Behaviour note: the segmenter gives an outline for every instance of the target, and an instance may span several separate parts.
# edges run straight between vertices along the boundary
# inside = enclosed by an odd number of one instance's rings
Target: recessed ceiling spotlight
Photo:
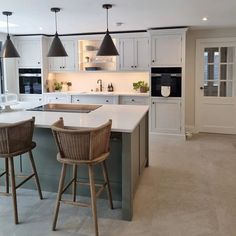
[[[43,27],[39,27],[39,30],[42,31],[43,29]]]
[[[207,17],[203,17],[202,20],[203,21],[207,21],[209,19]]]
[[[121,22],[118,22],[117,21],[116,26],[121,26],[125,23]]]

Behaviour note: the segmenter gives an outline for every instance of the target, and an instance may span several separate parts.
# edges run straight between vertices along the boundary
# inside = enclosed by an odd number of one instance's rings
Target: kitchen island
[[[133,212],[133,200],[139,177],[142,173],[145,167],[148,166],[149,153],[148,146],[148,106],[110,105],[103,105],[97,109],[88,113],[55,112],[41,111],[27,111],[17,110],[10,112],[4,112],[0,113],[0,123],[12,123],[28,119],[35,116],[35,125],[34,140],[38,145],[33,151],[39,175],[42,190],[56,192],[59,180],[61,165],[56,159],[56,155],[57,151],[50,127],[59,117],[64,117],[65,126],[73,128],[91,128],[99,126],[105,123],[108,119],[112,119],[112,130],[110,144],[111,154],[107,162],[110,181],[112,189],[113,199],[121,201],[122,209],[122,219],[131,221]],[[16,172],[26,174],[30,172],[30,165],[22,156],[23,161],[14,163],[17,169]],[[78,177],[83,180],[87,180],[87,169],[83,167],[78,167]],[[102,180],[101,170],[95,167],[95,178],[98,182]],[[84,187],[78,189],[78,195],[88,195],[88,189]],[[30,188],[34,187],[33,183],[27,183],[26,187]],[[71,177],[72,170],[68,173],[67,180]],[[3,168],[3,162],[1,162],[0,167]],[[0,184],[4,183],[0,179]],[[106,195],[101,196],[106,197]]]

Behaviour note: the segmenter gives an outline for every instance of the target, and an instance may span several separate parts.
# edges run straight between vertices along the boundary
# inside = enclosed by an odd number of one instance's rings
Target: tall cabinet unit
[[[39,101],[39,103],[42,99],[42,94],[20,94],[19,87],[19,69],[40,69],[41,71],[41,78],[40,80],[42,93],[44,90],[44,80],[45,82],[48,74],[48,67],[47,65],[48,63],[46,55],[48,49],[47,44],[47,38],[43,36],[15,36],[14,39],[15,44],[20,57],[16,59],[16,79],[15,83],[17,84],[16,94],[17,92],[19,95],[19,99],[23,101]]]
[[[181,68],[181,89],[181,97],[173,97],[153,96],[151,95],[151,133],[156,134],[156,133],[160,134],[177,135],[185,137],[185,56],[186,38],[186,34],[187,28],[180,28],[178,29],[154,30],[149,30],[151,43],[150,52],[150,58],[151,68],[166,68],[167,72],[169,68]],[[160,86],[165,85],[165,74],[161,79]],[[152,74],[151,75],[150,80],[150,84],[152,84],[152,79],[159,79],[157,78],[152,78]],[[171,83],[168,85],[173,89]],[[156,88],[151,87],[151,91]]]

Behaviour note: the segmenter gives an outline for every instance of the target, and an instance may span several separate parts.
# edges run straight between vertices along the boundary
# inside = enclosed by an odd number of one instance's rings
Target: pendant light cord
[[[56,34],[57,32],[57,15],[56,17],[57,12],[55,10],[55,22]]]
[[[107,15],[106,17],[107,19],[106,18],[107,24],[107,31],[108,31],[108,8],[106,8],[107,12],[106,16]]]
[[[9,31],[8,18],[8,14],[7,16],[7,35],[9,35]]]

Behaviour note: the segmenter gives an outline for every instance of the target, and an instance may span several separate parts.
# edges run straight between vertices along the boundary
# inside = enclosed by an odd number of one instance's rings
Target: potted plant
[[[133,83],[133,89],[137,91],[139,89],[140,92],[143,93],[145,93],[150,90],[149,89],[147,82],[143,81],[139,81],[135,83]]]
[[[57,91],[61,91],[62,89],[62,83],[60,82],[56,82],[58,81],[54,82],[54,90]]]

